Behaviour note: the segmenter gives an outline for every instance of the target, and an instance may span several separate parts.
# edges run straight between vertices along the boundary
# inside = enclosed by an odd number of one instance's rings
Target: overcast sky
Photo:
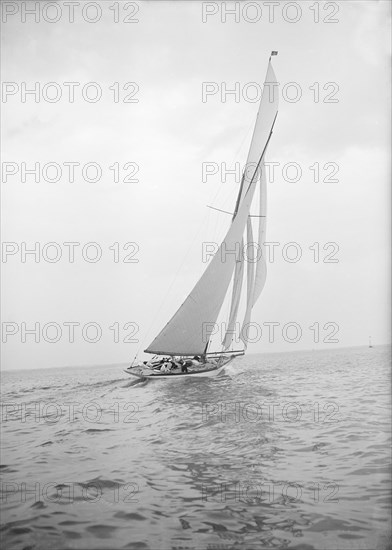
[[[260,340],[247,348],[250,353],[360,345],[366,345],[370,334],[375,345],[389,342],[390,112],[389,1],[300,2],[301,11],[283,1],[269,15],[267,2],[242,2],[236,15],[222,14],[222,3],[152,1],[136,3],[97,2],[86,11],[74,5],[74,23],[69,22],[69,9],[61,2],[34,15],[24,14],[22,3],[3,2],[2,64],[3,92],[3,246],[9,254],[3,255],[3,368],[29,368],[126,362],[147,346],[185,298],[203,270],[202,242],[220,241],[231,218],[205,205],[232,211],[239,183],[233,175],[222,182],[221,171],[203,181],[203,163],[226,163],[228,169],[245,162],[257,109],[253,97],[264,78],[271,49],[280,53],[272,59],[281,90],[279,114],[266,160],[280,163],[268,188],[267,241],[277,242],[274,261],[269,263],[266,287],[253,312],[253,320],[265,329]],[[302,336],[296,344],[285,341],[281,327],[293,321],[302,328]],[[89,322],[100,326],[103,334],[97,343],[84,341],[81,329]],[[295,241],[303,254],[296,263],[284,260],[285,246]],[[137,166],[136,182],[114,182],[115,163],[119,163],[121,180]],[[30,169],[39,162],[39,182],[29,173],[22,182],[23,162]],[[83,258],[82,249],[90,241],[98,244],[83,251],[92,258],[99,249],[103,257],[95,263]],[[281,170],[288,163],[298,163],[303,176],[295,183],[295,172]],[[93,165],[83,177],[82,166],[97,162],[103,174],[96,183]],[[272,343],[268,341],[267,321],[280,323]],[[37,241],[40,248],[36,263],[32,255],[23,256],[23,247],[32,248]],[[29,330],[38,322],[38,343],[23,333],[25,323]],[[69,182],[67,163],[76,162],[74,182]],[[62,169],[62,178],[55,183],[55,168],[46,163],[57,163]],[[222,89],[234,89],[236,81],[241,94],[222,96]],[[338,325],[335,344],[322,342]],[[202,91],[206,81],[216,93],[203,98]],[[69,261],[69,242],[76,242],[74,263]],[[337,264],[321,261],[336,249]],[[38,97],[23,93],[39,82]],[[69,102],[69,82],[74,82],[75,102]],[[95,339],[94,325],[84,329],[88,339]],[[320,324],[320,343],[314,339],[314,323]],[[74,342],[70,342],[68,322],[75,324]],[[315,246],[319,242],[321,262],[314,262]],[[127,335],[139,340],[138,344],[122,342]],[[315,181],[315,163],[319,163],[320,182]],[[55,325],[62,327],[62,334],[55,340]],[[47,261],[60,251],[62,255],[58,262]],[[119,262],[114,262],[116,242],[119,246]],[[94,98],[97,90],[103,94],[100,100],[92,102]],[[138,263],[123,262],[127,254]],[[335,182],[323,181],[329,173]],[[325,243],[337,244],[323,251]],[[138,22],[123,23],[124,17]]]

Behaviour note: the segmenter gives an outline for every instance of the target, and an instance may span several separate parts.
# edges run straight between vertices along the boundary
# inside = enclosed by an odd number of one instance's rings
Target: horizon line
[[[69,365],[41,367],[23,368],[0,368],[0,374],[4,372],[25,371],[58,369],[77,368],[99,368],[112,366],[115,367],[120,367],[128,364],[128,360],[123,362],[115,363],[87,364],[79,365]],[[275,351],[247,353],[246,356],[275,354],[280,353],[286,354],[290,353],[313,352],[330,351],[347,349],[358,348],[369,348],[369,344],[363,344],[357,345],[328,348],[328,347],[318,349],[312,348],[308,348],[296,350]],[[387,343],[373,344],[371,349],[378,347],[392,346],[392,342]]]

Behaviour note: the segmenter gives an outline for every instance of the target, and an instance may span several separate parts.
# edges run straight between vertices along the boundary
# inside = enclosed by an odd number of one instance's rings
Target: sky
[[[223,2],[169,1],[73,3],[73,22],[66,2],[40,3],[33,15],[34,2],[2,2],[2,367],[8,369],[126,363],[147,346],[185,298],[205,268],[205,243],[221,242],[231,218],[206,206],[232,211],[240,181],[232,174],[223,179],[222,164],[229,170],[244,165],[257,111],[256,92],[260,92],[271,50],[280,52],[272,61],[280,86],[280,109],[266,160],[277,163],[273,180],[268,182],[267,241],[276,243],[274,260],[268,263],[267,283],[251,318],[262,331],[247,351],[254,353],[367,345],[370,334],[374,345],[388,344],[390,336],[390,132],[390,87],[390,2],[361,0],[340,2],[278,2],[273,11],[269,2]],[[270,323],[277,323],[273,341],[269,342]],[[218,173],[202,178],[207,166]],[[302,254],[297,262],[289,261],[297,250]],[[38,163],[37,176],[27,173]],[[36,247],[36,256],[24,251]],[[216,93],[202,96],[206,88]]]

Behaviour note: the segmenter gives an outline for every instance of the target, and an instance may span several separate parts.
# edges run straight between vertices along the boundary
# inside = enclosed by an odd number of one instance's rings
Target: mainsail
[[[241,252],[240,257],[237,261],[235,268],[233,282],[233,287],[231,305],[228,325],[226,331],[224,339],[222,343],[224,351],[230,347],[235,330],[237,316],[240,302],[242,287],[244,271],[244,256],[242,252],[244,249],[244,241],[242,238],[241,247]]]
[[[259,221],[258,230],[258,238],[256,243],[253,243],[251,230],[249,232],[249,227],[251,228],[251,219],[248,217],[248,246],[251,242],[252,252],[248,252],[248,285],[246,311],[240,333],[240,337],[243,342],[246,350],[249,332],[251,315],[252,309],[260,295],[265,284],[267,271],[267,265],[265,257],[266,216],[266,179],[264,161],[261,167],[260,193],[259,212],[258,217]],[[253,270],[256,263],[256,271]]]
[[[265,245],[266,231],[267,200],[266,175],[264,162],[261,168],[259,216],[258,238],[257,245],[257,261],[256,270],[253,293],[253,301],[252,306],[255,304],[260,295],[265,283],[267,269]]]
[[[249,325],[252,306],[253,304],[253,300],[254,284],[255,280],[254,276],[255,270],[255,261],[257,260],[257,256],[254,253],[255,249],[253,239],[253,232],[251,219],[252,218],[248,217],[247,226],[247,249],[246,253],[247,269],[247,296],[246,309],[245,316],[243,324],[243,328],[247,329],[248,325]],[[244,341],[244,337],[240,339]],[[242,337],[242,331],[241,334]]]
[[[243,178],[243,182],[249,178],[249,174],[254,174],[254,166],[258,167],[257,177],[260,176],[259,205],[258,218],[259,222],[257,243],[253,243],[251,217],[248,218],[247,229],[247,296],[246,309],[240,333],[240,337],[246,350],[252,309],[260,295],[265,284],[267,267],[265,259],[266,203],[266,179],[264,159],[267,147],[278,110],[278,94],[276,77],[271,64],[269,63],[261,100]],[[238,304],[234,305],[234,300],[232,300],[231,311],[235,310],[235,317],[230,316],[231,323],[228,327],[222,344],[225,350],[230,347],[233,335],[238,309]],[[243,187],[242,184],[236,205],[240,204]],[[250,248],[255,244],[252,253]],[[235,278],[233,284],[236,285]]]
[[[205,352],[232,278],[233,282],[232,300],[228,328],[232,330],[236,321],[241,293],[244,272],[243,249],[243,234],[247,225],[248,242],[251,230],[249,214],[252,202],[259,179],[262,160],[271,135],[277,112],[278,102],[277,81],[270,62],[269,64],[247,162],[246,170],[243,177],[232,222],[222,243],[203,274],[181,306],[145,351],[149,353],[177,355],[199,355]],[[262,288],[263,269],[257,263],[255,271],[254,265],[247,270],[247,301],[249,308],[249,314]],[[223,344],[224,349],[229,348],[232,338],[228,329]],[[266,195],[260,189],[260,201]],[[259,225],[259,241],[262,236],[261,225]],[[261,204],[261,209],[266,208]]]
[[[271,130],[274,124],[278,110],[278,102],[279,98],[278,89],[278,85],[274,71],[271,62],[269,62],[258,112],[247,159],[244,172],[244,182],[250,182],[256,168],[259,164],[261,156],[265,154],[265,148],[270,136]],[[241,184],[239,199],[239,203],[241,201],[244,188]]]

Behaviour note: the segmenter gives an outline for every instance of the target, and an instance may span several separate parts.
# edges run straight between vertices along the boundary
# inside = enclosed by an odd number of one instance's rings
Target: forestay
[[[278,92],[276,78],[270,62],[269,64],[247,161],[247,167],[238,196],[235,215],[225,238],[203,274],[179,309],[145,351],[149,353],[177,355],[199,355],[204,353],[220,311],[234,272],[232,298],[228,329],[223,344],[224,350],[230,346],[232,335],[228,333],[235,325],[240,299],[244,272],[243,251],[243,236],[246,225],[248,238],[252,240],[249,213],[262,166],[263,157],[271,135],[278,108]],[[247,309],[245,321],[250,317],[251,310],[264,285],[266,272],[266,267],[263,254],[263,260],[247,267]],[[260,184],[260,216],[265,216],[266,208],[265,171],[263,166]],[[260,217],[258,239],[260,246],[265,237],[265,217]]]

